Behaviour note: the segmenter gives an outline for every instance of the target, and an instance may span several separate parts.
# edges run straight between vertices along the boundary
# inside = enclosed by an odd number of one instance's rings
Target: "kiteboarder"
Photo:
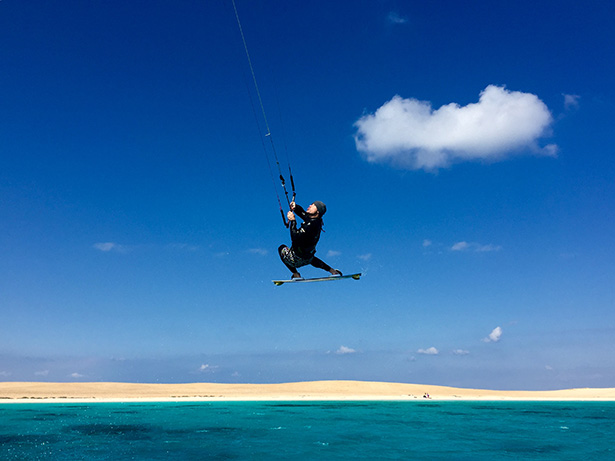
[[[292,244],[290,248],[285,245],[281,245],[277,250],[282,261],[292,273],[292,279],[302,279],[297,268],[310,264],[315,267],[329,272],[335,276],[340,276],[343,274],[338,270],[332,268],[322,260],[315,256],[316,250],[316,246],[319,240],[323,224],[322,218],[326,212],[326,207],[324,203],[320,201],[315,201],[305,210],[293,201],[290,204],[290,210],[287,214],[290,230]],[[296,215],[304,221],[297,229]]]

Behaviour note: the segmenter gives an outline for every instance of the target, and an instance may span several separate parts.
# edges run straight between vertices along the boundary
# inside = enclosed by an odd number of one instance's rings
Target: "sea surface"
[[[615,402],[450,402],[418,400],[407,402],[268,402],[76,403],[46,403],[0,404],[0,460],[126,460],[130,459],[233,460],[336,460],[359,459],[372,460],[395,459],[462,460],[504,459],[543,460],[615,460]]]

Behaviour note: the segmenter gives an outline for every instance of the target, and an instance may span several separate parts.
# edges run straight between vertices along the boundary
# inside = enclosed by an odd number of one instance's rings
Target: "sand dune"
[[[504,391],[458,388],[439,386],[396,383],[352,381],[316,381],[278,384],[231,384],[209,383],[175,384],[101,383],[65,383],[9,382],[0,383],[0,403],[44,401],[182,401],[264,401],[287,400],[403,400],[424,399],[424,395],[428,393],[432,400],[552,400],[556,401],[569,400],[615,400],[615,388],[594,389],[590,388],[546,391]]]

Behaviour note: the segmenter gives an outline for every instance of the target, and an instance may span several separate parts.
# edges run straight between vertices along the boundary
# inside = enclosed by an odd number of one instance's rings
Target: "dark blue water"
[[[588,402],[419,402],[288,402],[180,403],[0,404],[0,460],[69,459],[74,460],[177,459],[212,459],[216,460],[253,459],[333,460],[340,459],[428,459],[432,460],[533,459],[540,460],[615,459],[615,403]]]

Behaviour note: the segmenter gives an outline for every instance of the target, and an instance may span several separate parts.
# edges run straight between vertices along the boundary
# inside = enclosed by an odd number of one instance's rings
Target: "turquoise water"
[[[431,460],[534,459],[538,460],[615,459],[615,403],[589,402],[453,402],[418,401],[412,402],[286,402],[180,403],[0,404],[0,460],[68,459],[73,460],[183,459],[223,460],[244,459],[258,460],[427,459]]]

